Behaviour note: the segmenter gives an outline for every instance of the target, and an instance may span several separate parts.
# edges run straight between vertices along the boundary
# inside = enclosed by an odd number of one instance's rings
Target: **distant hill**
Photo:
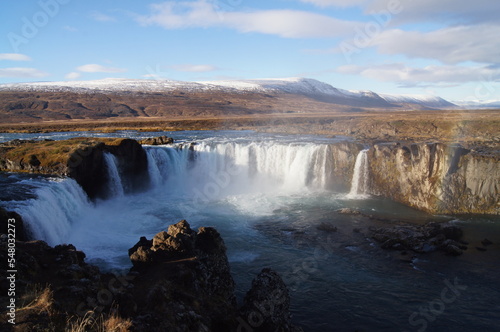
[[[386,95],[368,91],[349,91],[336,88],[326,83],[306,78],[236,80],[201,82],[189,82],[165,80],[108,79],[89,81],[47,82],[0,84],[0,122],[35,122],[47,120],[84,119],[98,119],[118,117],[183,117],[285,113],[314,113],[350,112],[376,110],[413,110],[455,108],[455,105],[439,97],[429,96]]]

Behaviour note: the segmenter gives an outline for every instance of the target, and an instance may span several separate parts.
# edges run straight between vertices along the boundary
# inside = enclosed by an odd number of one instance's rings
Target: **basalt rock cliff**
[[[498,167],[500,159],[498,152],[487,153],[466,149],[458,145],[448,145],[440,143],[424,143],[407,145],[395,143],[388,144],[377,144],[368,151],[370,193],[383,196],[419,209],[433,213],[446,214],[500,214],[500,168]]]
[[[67,140],[59,141],[45,140],[41,141],[29,140],[16,140],[0,144],[0,170],[4,171],[37,173],[61,176],[68,176],[75,179],[85,191],[90,198],[105,198],[107,194],[108,174],[104,160],[104,153],[111,153],[117,158],[125,192],[135,192],[146,188],[149,181],[149,177],[147,169],[147,154],[137,141],[130,139],[75,138]]]

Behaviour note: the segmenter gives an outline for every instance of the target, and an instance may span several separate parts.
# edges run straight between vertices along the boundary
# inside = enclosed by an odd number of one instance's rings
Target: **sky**
[[[126,0],[25,0],[21,1],[1,1],[0,11],[0,83],[48,81],[89,80],[107,78],[164,79],[189,81],[301,77],[313,78],[346,90],[371,90],[378,93],[436,95],[451,101],[500,100],[500,0],[490,0],[215,0],[149,1]]]

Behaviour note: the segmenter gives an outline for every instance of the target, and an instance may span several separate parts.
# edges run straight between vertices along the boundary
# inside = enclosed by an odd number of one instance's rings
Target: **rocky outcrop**
[[[146,153],[137,141],[130,139],[76,138],[62,141],[56,141],[46,140],[42,141],[24,140],[16,140],[0,144],[0,169],[6,171],[38,173],[73,177],[86,192],[90,198],[105,198],[108,192],[108,175],[104,159],[104,153],[111,153],[116,157],[119,164],[120,173],[125,192],[136,192],[145,189],[149,183],[149,178]]]
[[[18,271],[16,278],[16,331],[58,331],[71,330],[70,324],[86,331],[133,331],[155,332],[172,331],[200,331],[233,332],[239,329],[254,305],[263,310],[270,304],[274,307],[266,311],[264,323],[257,326],[251,320],[252,331],[301,331],[291,325],[289,309],[290,300],[287,288],[277,273],[266,268],[255,280],[245,299],[245,305],[241,311],[237,307],[234,292],[234,282],[231,276],[224,241],[214,228],[202,227],[193,231],[187,221],[183,220],[154,236],[152,240],[142,238],[129,252],[133,267],[126,275],[119,275],[100,272],[98,268],[84,263],[85,254],[71,245],[60,245],[53,248],[42,241],[17,242],[16,267]],[[4,269],[0,273],[0,304],[8,303],[7,292],[10,284]],[[7,261],[7,240],[3,235],[0,239],[0,260]],[[0,330],[8,330],[11,326],[7,321],[8,315],[1,315],[0,320]],[[114,323],[115,328],[97,326],[109,320]],[[118,323],[128,328],[115,329]]]
[[[386,249],[390,249],[402,251],[412,251],[418,253],[426,253],[436,251],[442,251],[448,254],[456,256],[462,254],[463,250],[467,250],[466,244],[461,241],[463,234],[462,229],[453,225],[437,223],[430,223],[420,226],[410,225],[398,226],[387,228],[388,227],[372,229],[372,238],[381,244],[381,248]]]
[[[104,159],[104,153],[110,153],[114,155],[118,161],[121,179],[125,192],[135,192],[143,190],[147,188],[149,181],[149,177],[147,165],[147,156],[141,145],[137,141],[130,139],[122,139],[113,144],[101,142],[76,149],[71,155],[67,163],[68,167],[67,175],[75,179],[82,187],[91,198],[99,197],[104,198],[108,193],[107,189],[109,181],[106,166]]]
[[[142,297],[136,296],[139,309],[139,316],[153,312],[158,314],[154,322],[149,318],[139,325],[154,327],[159,331],[230,331],[235,322],[236,304],[234,293],[234,282],[231,276],[224,242],[216,230],[209,227],[202,227],[196,232],[192,230],[187,222],[183,220],[176,224],[169,226],[168,231],[159,232],[152,240],[141,239],[129,252],[130,258],[134,266],[132,270],[138,272],[137,277],[134,281],[135,291],[147,295]],[[162,313],[166,305],[175,313],[172,319],[164,319]],[[149,327],[143,331],[152,331]]]
[[[88,299],[95,299],[100,290],[105,288],[107,276],[99,273],[99,268],[84,263],[85,253],[76,250],[73,245],[60,245],[53,248],[42,241],[25,242],[17,241],[16,245],[15,280],[16,318],[15,331],[41,331],[45,330],[64,331],[69,318],[77,314],[80,304],[85,304]],[[0,285],[1,293],[0,300],[2,304],[6,303],[6,297],[11,286],[8,277],[12,275],[2,268]],[[3,261],[7,261],[7,241],[2,237],[0,241],[0,257]],[[0,330],[9,331],[13,325],[7,322],[10,316],[2,315],[0,322]]]
[[[448,145],[440,143],[426,143],[405,145],[397,143],[377,144],[368,151],[369,167],[369,190],[372,194],[384,196],[408,205],[431,213],[452,214],[470,214],[474,213],[485,214],[500,214],[500,169],[498,165],[500,157],[497,153],[490,154],[480,153],[462,147],[458,145]]]
[[[173,138],[172,138],[165,136],[158,136],[160,137],[155,137],[144,139],[139,141],[140,144],[147,145],[164,145],[171,144],[174,142]]]

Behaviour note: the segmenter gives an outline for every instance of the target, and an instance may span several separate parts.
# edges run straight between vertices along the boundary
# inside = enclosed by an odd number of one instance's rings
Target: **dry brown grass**
[[[89,312],[83,317],[81,317],[75,320],[69,320],[66,328],[64,332],[85,332],[89,331],[102,332],[130,332],[133,325],[131,319],[125,319],[120,317],[114,313],[110,315],[106,318],[102,314],[96,319],[93,312]]]
[[[40,285],[35,285],[30,289],[23,295],[21,299],[22,305],[18,310],[20,311],[27,310],[35,311],[39,314],[44,312],[50,315],[53,313],[53,303],[54,305],[53,292],[49,286],[44,287]]]
[[[132,322],[130,319],[126,319],[122,318],[115,314],[112,314],[105,320],[102,322],[103,331],[110,332],[128,332],[132,326]]]

